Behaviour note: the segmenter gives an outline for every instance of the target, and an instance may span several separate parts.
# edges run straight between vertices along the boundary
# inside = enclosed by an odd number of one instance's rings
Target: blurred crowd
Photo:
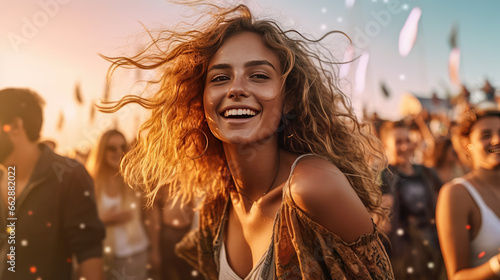
[[[23,142],[26,150],[39,150],[41,160],[34,163],[23,163],[18,166],[18,186],[25,182],[29,191],[22,202],[19,198],[16,210],[19,223],[17,227],[18,257],[17,268],[30,276],[41,272],[51,276],[49,266],[60,263],[74,268],[73,278],[83,277],[87,260],[99,260],[93,270],[102,266],[105,279],[201,279],[202,276],[174,253],[175,244],[188,232],[197,226],[196,204],[184,205],[169,198],[169,194],[164,190],[146,207],[147,198],[140,192],[129,187],[120,173],[120,161],[134,143],[127,141],[123,133],[116,129],[105,131],[91,150],[76,153],[75,161],[56,156],[57,141],[49,140],[39,141],[41,123],[33,125],[29,124],[41,115],[42,100],[33,91],[8,89],[0,95],[18,113],[1,112],[2,134],[13,133],[17,140],[10,151],[14,151],[8,158],[25,155],[15,149]],[[499,191],[484,186],[499,176],[498,165],[489,158],[500,153],[500,132],[496,122],[485,122],[492,118],[500,118],[494,88],[487,81],[483,88],[485,99],[472,105],[469,92],[464,86],[457,97],[446,100],[432,96],[428,103],[421,102],[421,108],[397,121],[382,120],[375,114],[364,116],[366,122],[370,122],[386,150],[388,165],[380,175],[382,204],[390,213],[390,220],[376,224],[385,237],[384,244],[391,260],[396,279],[451,279],[450,268],[455,271],[463,267],[463,258],[470,258],[473,265],[479,267],[497,254],[500,246],[493,245],[487,249],[475,248],[476,237],[485,235],[480,228],[487,222],[482,209],[492,209],[493,219],[500,213]],[[50,190],[52,198],[46,199],[38,193],[44,190],[32,184],[37,175],[43,183],[54,181],[51,186],[63,184],[67,180],[80,182],[81,187],[67,192]],[[458,192],[456,185],[467,185],[455,178],[467,180],[474,186],[462,205],[455,200]],[[22,255],[42,252],[44,242],[61,249],[57,252],[50,248],[46,262],[31,258],[23,259]],[[452,207],[472,207],[473,217],[457,217],[458,213],[465,213]],[[36,227],[33,220],[30,225],[21,225],[23,215],[39,221],[41,229]],[[57,240],[43,241],[51,229],[57,231]],[[55,209],[37,212],[37,206],[53,204]],[[470,249],[465,250],[455,247],[461,242],[471,243]],[[15,134],[20,127],[23,131],[25,139]],[[28,231],[37,231],[31,236],[21,231],[23,227]],[[500,235],[486,237],[497,243]],[[33,173],[24,173],[19,169],[24,166]],[[2,146],[8,143],[2,135]],[[29,116],[39,109],[38,115]],[[23,191],[22,186],[17,191]]]

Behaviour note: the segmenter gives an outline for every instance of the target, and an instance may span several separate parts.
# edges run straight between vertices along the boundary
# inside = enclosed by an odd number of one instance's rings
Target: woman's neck
[[[475,176],[481,181],[485,183],[490,186],[500,186],[497,182],[500,182],[500,169],[496,168],[497,169],[486,169],[478,167],[480,168],[474,168],[473,175]]]
[[[242,144],[234,145],[228,144],[224,144],[224,150],[225,154],[231,174],[234,180],[241,200],[248,202],[253,205],[253,201],[258,201],[266,193],[270,191],[280,184],[278,179],[279,175],[284,169],[280,167],[281,163],[281,159],[276,137],[257,144],[246,145]]]

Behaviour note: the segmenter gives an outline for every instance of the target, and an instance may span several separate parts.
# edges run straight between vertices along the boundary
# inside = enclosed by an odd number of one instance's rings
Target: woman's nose
[[[244,78],[240,77],[235,77],[232,82],[230,87],[228,91],[228,96],[229,98],[233,98],[248,97],[248,93],[246,89],[245,84]]]

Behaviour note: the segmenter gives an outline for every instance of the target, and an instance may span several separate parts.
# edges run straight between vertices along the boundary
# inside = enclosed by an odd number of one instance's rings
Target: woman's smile
[[[282,88],[281,69],[279,59],[276,53],[270,49],[264,44],[260,35],[252,32],[243,32],[232,36],[222,45],[210,61],[207,73],[207,78],[204,93],[204,104],[205,112],[209,126],[213,134],[223,142],[232,143],[252,143],[273,136],[277,130],[283,111],[284,98]]]

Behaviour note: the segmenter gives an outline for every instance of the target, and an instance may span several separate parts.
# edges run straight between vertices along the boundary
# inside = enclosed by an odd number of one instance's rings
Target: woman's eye
[[[214,76],[211,80],[211,82],[217,82],[224,81],[230,79],[227,76],[223,75],[218,75]]]
[[[262,74],[258,73],[259,74],[254,74],[251,76],[252,78],[261,79],[269,79],[269,78],[266,74]]]
[[[489,133],[484,133],[481,135],[481,139],[486,139],[490,137],[492,135]]]

